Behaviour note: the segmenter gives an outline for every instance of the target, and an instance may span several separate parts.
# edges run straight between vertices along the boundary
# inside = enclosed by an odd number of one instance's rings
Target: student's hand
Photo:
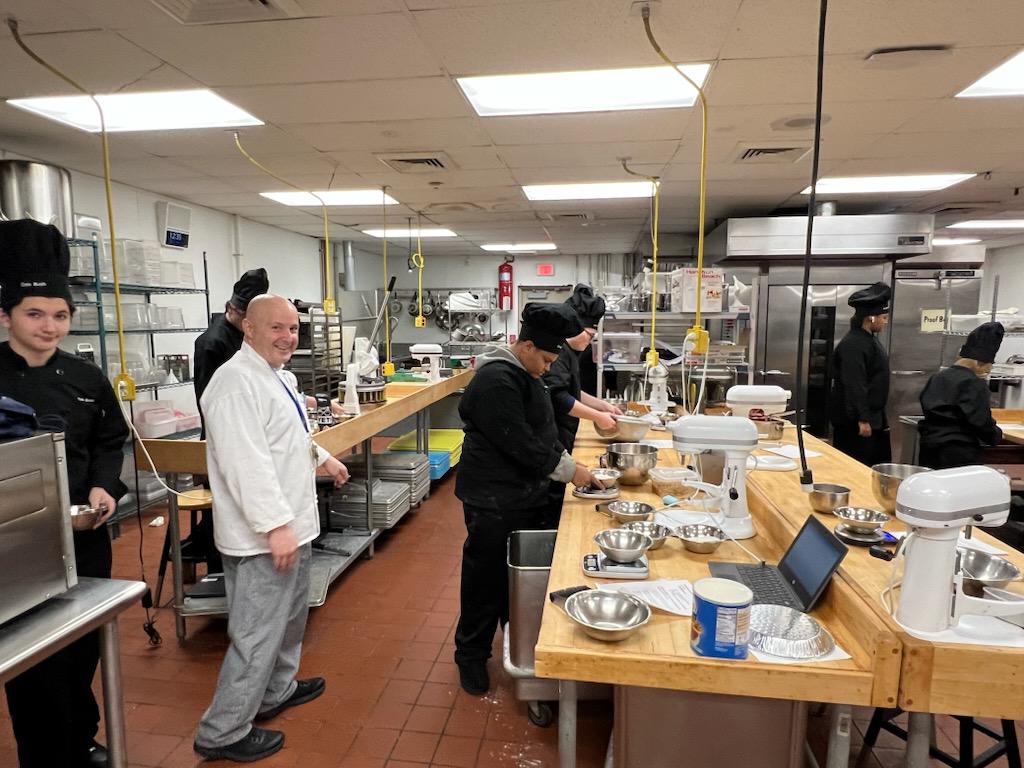
[[[597,427],[608,431],[616,429],[616,421],[614,417],[611,413],[603,412],[598,412],[596,416],[593,420]]]
[[[869,422],[861,421],[858,424],[858,428],[859,436],[864,438],[871,437],[873,433],[872,428]]]
[[[296,537],[287,524],[270,531],[267,536],[275,570],[284,571],[290,569],[297,562],[298,543]]]
[[[336,488],[344,485],[349,479],[349,473],[346,466],[336,458],[330,457],[319,469],[318,473],[321,472],[334,478]]]
[[[599,489],[604,489],[603,483],[592,475],[589,469],[584,464],[577,464],[575,472],[571,482],[577,487],[586,487],[588,486]]]
[[[116,510],[116,503],[112,496],[105,490],[99,487],[94,487],[90,489],[88,498],[90,507],[99,510],[100,513],[93,528],[98,528],[106,522],[113,514]]]
[[[617,406],[609,403],[605,401],[601,401],[602,408],[600,409],[608,413],[616,415],[623,415],[623,411]]]

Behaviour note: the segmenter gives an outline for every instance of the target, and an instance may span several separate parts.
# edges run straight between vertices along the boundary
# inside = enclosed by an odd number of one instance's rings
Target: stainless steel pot
[[[641,485],[647,481],[649,470],[657,465],[657,451],[655,447],[638,443],[616,443],[609,446],[606,453],[600,457],[600,466],[619,470],[621,474],[618,482],[622,485]]]

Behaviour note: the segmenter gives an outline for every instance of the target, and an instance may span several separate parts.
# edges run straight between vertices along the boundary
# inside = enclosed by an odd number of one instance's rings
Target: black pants
[[[54,654],[5,684],[13,729],[17,744],[20,768],[77,768],[85,765],[89,749],[98,731],[100,716],[98,705],[92,691],[92,683],[100,657],[99,632],[93,632]],[[104,528],[74,534],[76,564],[78,576],[110,578],[112,555],[108,529]]]
[[[982,464],[982,450],[980,446],[965,444],[961,442],[947,440],[941,443],[930,443],[922,441],[919,451],[919,460],[921,465],[933,469],[943,469]]]
[[[860,437],[858,425],[854,422],[852,425],[842,424],[833,424],[833,446],[847,455],[870,467],[879,463],[891,463],[891,453],[890,434],[888,429],[873,430],[871,437]]]
[[[507,539],[512,531],[540,528],[550,508],[546,505],[516,510],[494,510],[464,504],[464,514],[468,534],[463,549],[460,614],[455,637],[455,662],[460,663],[484,661],[490,657],[495,632],[498,626],[509,621],[509,607],[507,569]]]
[[[547,510],[543,520],[540,523],[538,527],[544,529],[556,530],[558,528],[567,485],[568,484],[552,481],[549,487]]]

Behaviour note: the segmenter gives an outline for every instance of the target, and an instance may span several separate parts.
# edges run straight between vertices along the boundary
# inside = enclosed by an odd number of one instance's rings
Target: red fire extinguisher
[[[498,271],[498,299],[497,308],[501,310],[512,310],[513,283],[513,270],[512,263],[514,260],[514,256],[506,256],[504,263],[499,266]]]

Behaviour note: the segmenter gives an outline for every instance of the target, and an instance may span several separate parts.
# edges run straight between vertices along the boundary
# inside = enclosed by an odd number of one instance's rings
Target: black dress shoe
[[[489,690],[490,682],[485,661],[458,662],[461,687],[469,694],[479,696],[484,694]]]
[[[195,741],[193,747],[195,752],[210,760],[224,759],[239,762],[254,762],[273,755],[283,747],[284,741],[284,734],[279,731],[265,729],[254,726],[246,736],[232,744],[222,747],[203,747]]]
[[[108,752],[105,746],[93,741],[89,749],[85,765],[88,768],[107,768],[109,763],[108,756]]]
[[[306,703],[315,699],[322,695],[326,686],[325,679],[321,677],[317,677],[297,681],[296,689],[290,697],[276,706],[258,713],[255,717],[255,721],[264,721],[275,717],[286,709]]]

